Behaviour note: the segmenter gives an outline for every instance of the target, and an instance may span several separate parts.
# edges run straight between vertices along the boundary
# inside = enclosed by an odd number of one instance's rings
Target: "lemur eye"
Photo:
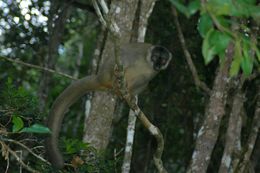
[[[152,55],[152,57],[151,58],[154,63],[156,61],[158,57],[156,55]]]

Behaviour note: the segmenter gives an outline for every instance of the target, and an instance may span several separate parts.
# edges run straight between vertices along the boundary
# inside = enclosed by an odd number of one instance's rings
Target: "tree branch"
[[[228,128],[226,134],[225,146],[222,158],[220,167],[218,172],[221,173],[225,172],[229,172],[229,170],[232,170],[232,165],[235,164],[236,157],[236,153],[239,153],[241,150],[241,136],[242,122],[241,113],[243,109],[243,105],[245,100],[245,95],[241,90],[239,85],[236,91],[236,92],[236,93],[233,99],[232,109],[230,115],[228,124]],[[236,81],[234,80],[234,82],[238,82]]]
[[[254,117],[252,123],[253,121],[253,123],[250,134],[249,133],[249,138],[248,138],[246,146],[245,153],[241,159],[241,161],[238,166],[235,167],[235,171],[233,172],[237,172],[242,173],[246,172],[246,168],[247,168],[250,161],[250,158],[252,154],[253,150],[255,147],[255,145],[259,131],[260,125],[260,88],[258,85],[258,92],[255,109]]]
[[[223,117],[225,113],[225,108],[227,96],[227,93],[229,89],[229,83],[230,79],[229,74],[229,70],[233,59],[234,53],[234,44],[230,43],[226,51],[226,56],[225,61],[219,69],[214,80],[214,84],[210,96],[209,102],[206,108],[205,115],[205,119],[204,117],[203,123],[198,133],[196,141],[196,145],[192,155],[192,159],[187,172],[190,173],[205,173],[207,169],[210,162],[211,155],[215,145],[218,137],[220,124]]]
[[[185,39],[183,33],[178,19],[178,15],[176,10],[174,6],[172,6],[172,11],[174,18],[174,20],[176,27],[179,39],[184,53],[186,61],[187,61],[188,65],[193,77],[195,85],[203,90],[209,95],[211,90],[209,88],[206,84],[199,79],[199,76],[196,68],[191,57],[191,55],[186,45]]]
[[[136,118],[135,114],[131,109],[129,115],[128,119],[127,136],[125,150],[124,154],[124,158],[121,171],[123,173],[128,173],[130,172],[131,162],[132,154],[134,139],[135,130]]]
[[[3,59],[10,62],[23,65],[29,67],[34,68],[39,70],[44,71],[55,74],[68,78],[73,80],[77,80],[78,79],[74,77],[63,73],[62,72],[58,72],[52,69],[46,68],[47,67],[42,67],[37,65],[31,64],[15,59],[8,58],[6,57],[0,56],[0,59]]]
[[[36,173],[40,173],[40,172],[32,168],[24,163],[21,158],[17,155],[15,151],[12,150],[9,146],[4,143],[5,142],[0,141],[1,146],[2,144],[2,149],[5,148],[6,152],[11,153],[14,157],[22,166],[24,168],[28,171],[31,172]]]
[[[51,164],[46,160],[35,153],[29,148],[25,145],[20,142],[15,140],[2,138],[1,140],[9,142],[14,143],[24,148],[25,149],[35,157],[44,162],[48,164],[49,165]]]

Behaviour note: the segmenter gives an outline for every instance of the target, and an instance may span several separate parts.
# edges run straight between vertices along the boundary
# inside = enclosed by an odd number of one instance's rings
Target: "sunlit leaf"
[[[240,67],[241,62],[241,58],[237,57],[239,58],[235,58],[232,62],[230,70],[230,76],[236,76],[238,74]]]
[[[199,10],[200,6],[200,1],[198,0],[193,0],[193,1],[189,3],[188,8],[189,15],[193,15],[194,14]]]
[[[243,57],[241,64],[242,69],[245,75],[247,76],[251,74],[253,67],[253,62],[250,58],[246,57]]]
[[[211,0],[206,3],[206,5],[208,10],[215,15],[231,15],[232,9],[234,8],[231,0]]]
[[[216,16],[221,16],[219,15],[226,16],[247,17],[251,17],[250,16],[256,19],[259,17],[260,17],[260,6],[258,6],[256,5],[254,0],[240,0],[236,1],[228,0],[211,0],[206,3],[207,9],[208,11]]]
[[[230,75],[232,76],[236,76],[238,73],[240,69],[242,59],[241,46],[241,42],[240,40],[236,40],[235,42],[234,49],[234,55],[230,70]]]
[[[243,56],[241,64],[242,69],[245,75],[247,75],[247,76],[251,74],[253,69],[253,59],[250,55],[250,46],[244,39],[243,44]]]
[[[47,127],[40,124],[33,124],[32,126],[25,128],[22,129],[21,132],[32,133],[51,133],[50,129]]]
[[[12,127],[12,132],[17,132],[23,128],[24,127],[24,123],[22,119],[18,116],[13,116],[12,119],[13,126]]]
[[[203,41],[202,48],[202,52],[204,59],[205,64],[209,64],[207,63],[211,62],[214,57],[215,54],[216,56],[216,52],[214,47],[211,47],[210,42],[211,37],[213,32],[214,32],[214,29],[211,29],[206,35],[206,36]]]

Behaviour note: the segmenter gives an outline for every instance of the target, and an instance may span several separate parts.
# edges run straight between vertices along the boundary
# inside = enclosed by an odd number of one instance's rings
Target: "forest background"
[[[260,50],[259,46],[260,32],[260,9],[258,0],[157,0],[123,0],[106,1],[109,9],[107,14],[103,11],[106,20],[115,22],[121,31],[119,39],[119,43],[138,42],[146,42],[164,46],[172,52],[173,58],[168,68],[153,79],[143,93],[139,95],[139,106],[153,124],[159,128],[164,138],[164,151],[162,157],[164,167],[169,173],[198,172],[222,173],[227,172],[260,172],[260,139],[259,135],[260,117],[260,85],[259,72]],[[91,1],[85,0],[44,1],[40,0],[1,0],[0,5],[0,140],[1,147],[0,172],[56,172],[45,158],[44,140],[50,132],[45,124],[48,113],[55,98],[72,82],[87,75],[96,73],[103,58],[113,58],[113,31],[101,22]],[[134,126],[135,136],[132,156],[126,160],[127,153],[125,153],[127,127],[129,127],[129,107],[121,100],[110,94],[97,92],[88,94],[73,106],[67,114],[63,124],[60,145],[68,165],[61,172],[131,172],[135,173],[156,172],[153,156],[157,146],[156,140],[138,120]],[[123,167],[128,163],[132,163],[130,168]]]

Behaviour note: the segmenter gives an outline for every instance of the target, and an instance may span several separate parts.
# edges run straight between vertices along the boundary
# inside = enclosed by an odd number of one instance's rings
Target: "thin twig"
[[[15,140],[2,138],[1,140],[11,142],[16,144],[19,145],[27,150],[27,151],[40,160],[48,164],[49,165],[51,164],[46,160],[35,153],[29,148],[22,143],[18,141]]]
[[[180,25],[175,7],[172,7],[172,11],[174,16],[174,20],[177,30],[179,39],[185,56],[185,58],[188,64],[189,68],[191,72],[196,86],[200,88],[206,92],[208,94],[210,94],[210,90],[211,91],[207,85],[199,79],[199,76],[196,68],[191,57],[191,55],[186,45],[185,39]]]
[[[59,75],[73,80],[77,80],[78,79],[74,77],[63,73],[61,72],[55,71],[55,70],[44,67],[39,66],[37,65],[31,64],[15,59],[8,58],[6,57],[0,56],[0,59],[3,59],[10,62],[23,65],[29,67],[44,71],[46,71],[50,73],[58,74]]]
[[[5,173],[8,173],[9,165],[10,165],[9,160],[9,158],[7,158],[7,164]]]
[[[12,150],[9,146],[4,143],[5,142],[0,141],[1,144],[3,148],[3,145],[8,151],[10,153],[14,156],[16,160],[20,163],[22,167],[26,169],[27,171],[35,173],[40,173],[40,172],[32,168],[24,163],[21,158],[17,155],[15,151]]]
[[[95,9],[97,15],[102,25],[107,28],[107,24],[98,6],[98,2],[97,4],[96,0],[92,0],[93,5]]]

